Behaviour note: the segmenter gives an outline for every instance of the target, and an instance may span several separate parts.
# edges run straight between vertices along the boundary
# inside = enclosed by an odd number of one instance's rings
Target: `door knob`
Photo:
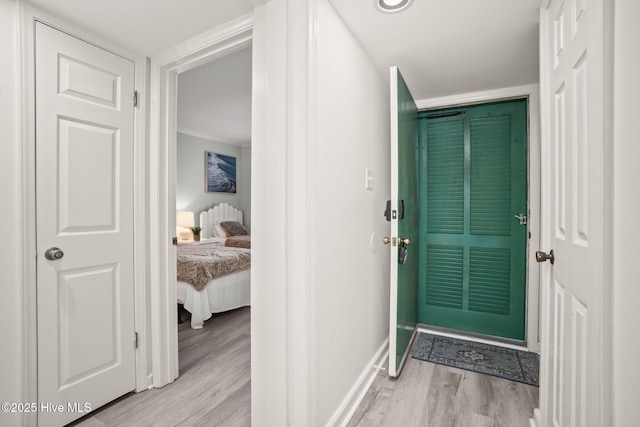
[[[60,249],[56,247],[51,247],[45,251],[45,258],[53,261],[61,259],[64,255],[64,252]]]
[[[398,238],[397,242],[400,245],[408,246],[411,242],[409,238]],[[388,237],[384,237],[383,240],[383,241],[385,245],[391,243],[392,240]],[[393,245],[394,246],[396,245],[395,241],[395,237],[393,241],[394,242]]]
[[[555,259],[554,252],[552,249],[548,254],[542,251],[537,251],[536,254],[536,261],[540,263],[549,260],[551,264],[554,264]]]

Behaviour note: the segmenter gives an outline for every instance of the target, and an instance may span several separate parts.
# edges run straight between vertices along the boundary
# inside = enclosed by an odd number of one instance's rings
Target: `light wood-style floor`
[[[394,427],[398,426],[409,427],[527,427],[535,409],[538,405],[538,388],[536,387],[477,373],[417,360],[409,357],[398,380],[381,375],[377,377],[347,427]]]
[[[160,389],[153,389],[135,394],[129,394],[73,424],[75,426],[96,427],[133,426],[139,427],[156,426],[216,426],[245,427],[250,425],[250,309],[246,307],[226,313],[218,314],[206,322],[201,330],[190,329],[189,320],[179,325],[179,367],[180,377],[172,383]]]
[[[161,389],[154,389],[136,394],[129,394],[71,425],[86,427],[134,426],[139,427],[155,426],[242,427],[250,426],[250,308],[244,308],[215,316],[206,322],[203,329],[191,330],[188,321],[179,326],[179,347],[180,377],[173,383]],[[378,376],[347,427],[527,427],[534,408],[538,406],[538,388],[493,377],[408,358],[400,379],[394,380],[386,376]]]

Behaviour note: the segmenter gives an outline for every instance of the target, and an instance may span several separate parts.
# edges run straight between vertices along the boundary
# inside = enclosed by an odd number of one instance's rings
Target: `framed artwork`
[[[205,151],[205,192],[236,193],[236,158],[234,157]]]

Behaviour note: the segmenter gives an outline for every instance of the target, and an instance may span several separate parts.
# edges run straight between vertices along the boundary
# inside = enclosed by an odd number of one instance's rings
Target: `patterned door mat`
[[[413,358],[425,361],[454,367],[490,375],[539,387],[539,358],[537,354],[528,352],[515,350],[491,345],[425,333],[419,333],[414,345]]]

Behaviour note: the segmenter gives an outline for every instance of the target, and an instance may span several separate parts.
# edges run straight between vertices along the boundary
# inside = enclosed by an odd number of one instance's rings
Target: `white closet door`
[[[135,388],[133,230],[133,101],[134,63],[41,23],[36,23],[36,117],[37,207],[38,397],[40,406],[38,426],[61,426]]]

